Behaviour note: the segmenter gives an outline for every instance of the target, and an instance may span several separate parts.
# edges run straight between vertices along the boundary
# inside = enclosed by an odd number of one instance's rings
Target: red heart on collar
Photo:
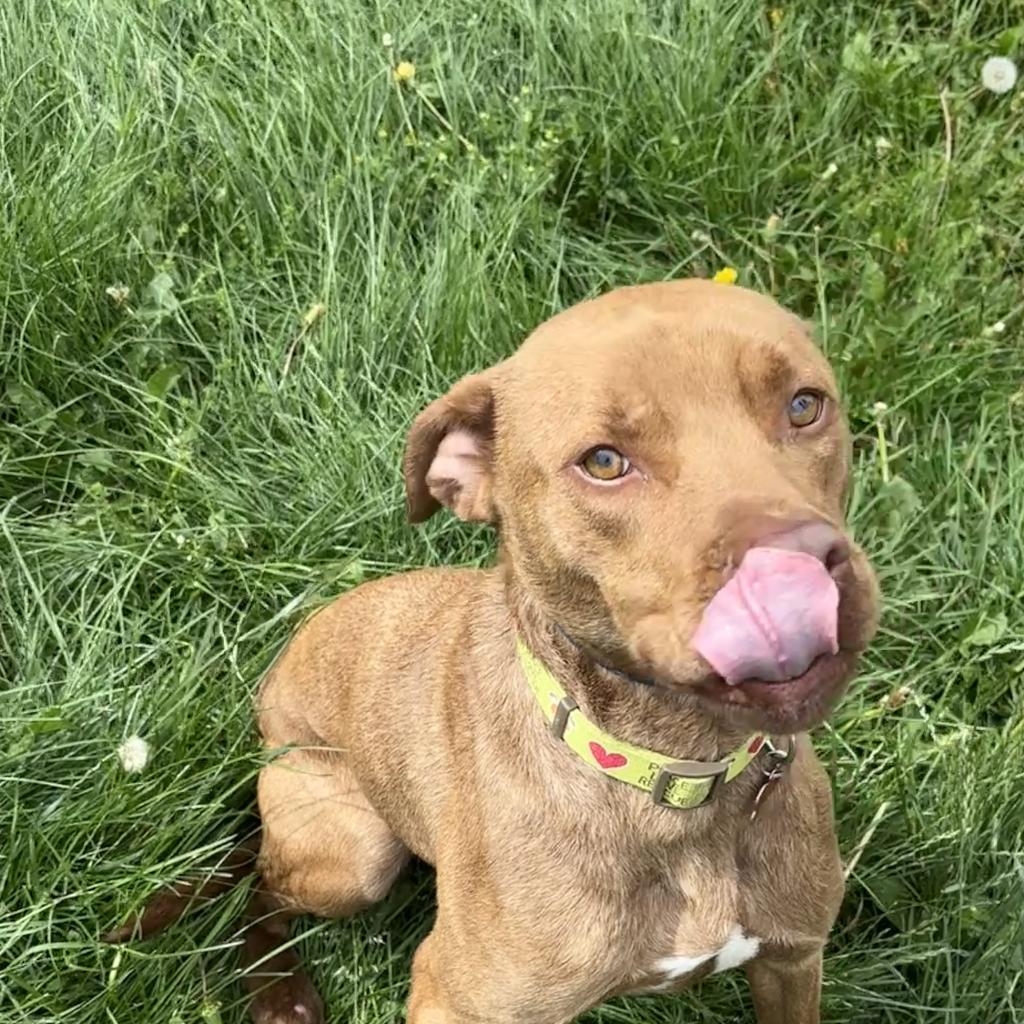
[[[628,763],[628,759],[623,755],[619,753],[610,753],[599,743],[593,741],[589,743],[589,748],[596,762],[604,769],[612,769],[624,767]]]

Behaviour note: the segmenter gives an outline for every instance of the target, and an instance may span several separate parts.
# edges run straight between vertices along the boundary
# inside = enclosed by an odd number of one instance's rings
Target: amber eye
[[[794,395],[789,404],[788,413],[790,422],[794,427],[801,428],[807,427],[818,421],[822,414],[824,407],[824,396],[818,392],[810,390],[801,390]]]
[[[630,470],[630,464],[627,458],[615,449],[607,447],[597,447],[588,452],[580,462],[580,466],[586,474],[598,480],[605,481],[611,481],[624,476]]]

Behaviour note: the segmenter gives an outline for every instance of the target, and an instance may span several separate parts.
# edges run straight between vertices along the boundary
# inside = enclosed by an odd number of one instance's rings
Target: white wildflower
[[[872,406],[872,412],[874,416],[881,417],[884,413],[888,411],[888,405],[882,401],[876,401]]]
[[[880,136],[876,138],[874,145],[876,152],[879,157],[883,156],[891,150],[893,145],[889,139],[883,136]]]
[[[1004,333],[1006,329],[1006,325],[1005,321],[1000,320],[984,328],[983,335],[989,337]]]
[[[150,755],[150,747],[147,741],[140,736],[134,735],[129,737],[118,747],[117,754],[122,766],[127,773],[134,774],[142,772],[147,765]]]
[[[1013,60],[1005,57],[990,57],[984,62],[981,72],[982,86],[992,92],[998,94],[1003,94],[1011,90],[1016,83],[1018,74],[1016,65]]]
[[[822,181],[830,180],[839,170],[837,162],[830,162],[825,170],[820,177]]]
[[[111,285],[105,289],[105,294],[117,305],[123,305],[128,299],[130,295],[130,290],[126,285]]]
[[[394,44],[394,39],[391,33],[385,32],[382,37],[382,45],[386,48],[392,48]]]

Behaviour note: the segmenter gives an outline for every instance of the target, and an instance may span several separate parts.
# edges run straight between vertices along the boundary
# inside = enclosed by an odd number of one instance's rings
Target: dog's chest
[[[700,971],[701,975],[716,973],[740,966],[757,955],[762,941],[757,937],[746,933],[740,924],[735,924],[720,944],[704,951],[690,951],[663,956],[656,959],[642,972],[635,991],[668,991],[689,981],[691,976]]]
[[[661,904],[662,915],[655,910],[654,920],[660,918],[666,927],[661,939],[635,964],[635,991],[671,991],[708,974],[721,972],[740,966],[757,955],[760,950],[762,938],[746,929],[742,923],[741,907],[745,904],[735,870],[715,871],[712,865],[702,858],[685,864],[678,873],[680,902]]]

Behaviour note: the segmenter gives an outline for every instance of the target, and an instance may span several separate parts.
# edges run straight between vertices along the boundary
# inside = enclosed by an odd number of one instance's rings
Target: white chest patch
[[[714,973],[734,968],[753,958],[758,953],[760,946],[760,939],[752,936],[744,936],[742,928],[737,924],[730,933],[726,942],[717,953]]]
[[[756,956],[760,947],[760,939],[752,936],[745,936],[742,927],[737,923],[731,930],[724,944],[717,950],[693,956],[676,955],[660,958],[653,966],[652,973],[662,977],[654,989],[665,989],[674,987],[676,982],[710,960],[715,959],[713,974],[737,967]]]
[[[654,971],[665,976],[665,984],[672,982],[690,973],[717,954],[713,952],[696,956],[671,956],[662,958],[654,964]]]

